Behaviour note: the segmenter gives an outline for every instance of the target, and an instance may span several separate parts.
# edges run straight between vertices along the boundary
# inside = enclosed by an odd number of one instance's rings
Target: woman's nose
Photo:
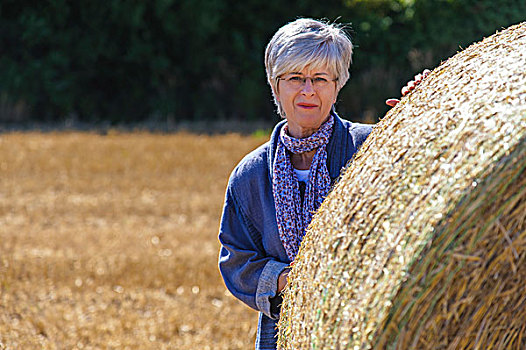
[[[314,89],[313,82],[311,78],[306,78],[304,83],[301,89],[301,92],[304,94],[314,94],[315,90]]]

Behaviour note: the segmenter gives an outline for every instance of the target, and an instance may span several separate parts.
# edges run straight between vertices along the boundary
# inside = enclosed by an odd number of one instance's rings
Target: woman
[[[299,19],[280,28],[268,44],[265,54],[266,73],[279,114],[285,119],[276,125],[269,141],[247,155],[232,172],[228,185],[219,234],[219,239],[222,245],[219,260],[219,267],[226,286],[233,295],[260,313],[256,343],[256,349],[275,349],[281,293],[285,286],[290,264],[294,261],[306,229],[316,211],[339,175],[341,170],[357,151],[371,131],[371,126],[342,120],[336,113],[334,107],[339,92],[348,80],[352,51],[351,41],[338,26],[309,19]],[[389,100],[390,105],[398,101]]]

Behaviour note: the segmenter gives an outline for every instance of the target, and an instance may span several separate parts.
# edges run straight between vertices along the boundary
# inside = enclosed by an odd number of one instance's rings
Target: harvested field
[[[217,232],[225,188],[229,174],[241,157],[267,139],[234,135],[214,136],[199,136],[187,134],[159,135],[144,133],[112,133],[105,135],[66,132],[62,133],[13,133],[0,135],[0,349],[246,349],[253,346],[258,316],[226,292],[217,268],[218,243]]]
[[[305,238],[290,275],[280,322],[280,348],[288,349],[526,349],[526,109],[526,22],[509,28],[467,48],[438,67],[378,124],[316,215]]]

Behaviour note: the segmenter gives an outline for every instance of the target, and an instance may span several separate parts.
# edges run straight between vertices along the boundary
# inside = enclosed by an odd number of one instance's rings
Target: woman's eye
[[[304,80],[300,77],[298,76],[295,76],[291,77],[288,79],[289,81],[298,82]]]
[[[318,77],[314,79],[314,82],[317,83],[324,83],[328,82],[328,80],[324,78],[320,77]]]

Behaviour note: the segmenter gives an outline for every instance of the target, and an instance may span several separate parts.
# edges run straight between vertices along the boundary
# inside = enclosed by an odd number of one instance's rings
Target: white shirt
[[[298,181],[308,183],[310,173],[310,169],[305,170],[301,170],[294,168],[293,169],[298,179]]]

